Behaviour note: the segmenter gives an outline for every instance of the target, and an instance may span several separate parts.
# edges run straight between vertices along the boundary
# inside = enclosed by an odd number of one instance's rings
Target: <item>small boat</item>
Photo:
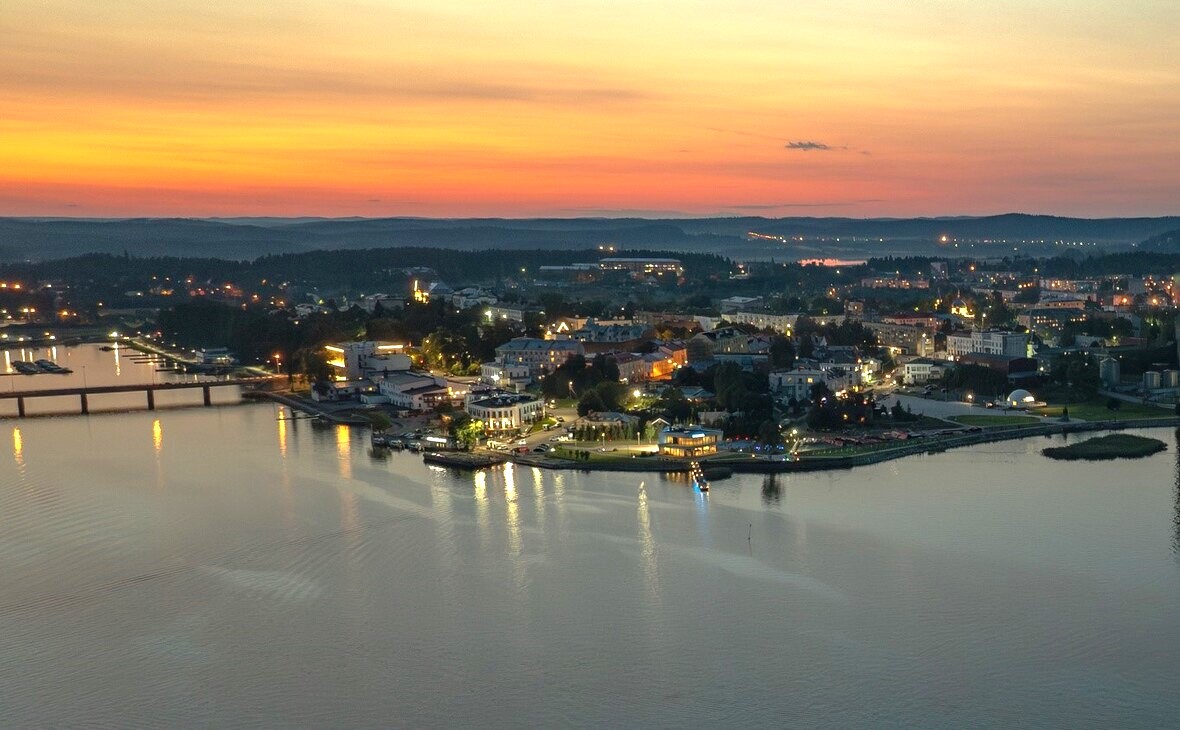
[[[60,366],[54,362],[44,359],[38,359],[34,364],[43,372],[57,374],[67,374],[73,371]]]
[[[31,375],[39,373],[40,369],[34,364],[29,362],[16,360],[12,362],[13,369],[20,374]]]

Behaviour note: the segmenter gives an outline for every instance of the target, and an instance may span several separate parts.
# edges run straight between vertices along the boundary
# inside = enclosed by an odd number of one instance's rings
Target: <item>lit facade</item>
[[[658,436],[657,448],[660,455],[677,458],[698,458],[717,453],[717,445],[722,435],[721,431],[713,429],[688,427],[688,428],[670,427],[662,430]]]

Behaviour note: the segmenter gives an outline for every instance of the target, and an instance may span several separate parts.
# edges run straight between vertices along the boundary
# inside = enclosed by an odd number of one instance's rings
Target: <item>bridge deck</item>
[[[276,377],[257,377],[210,381],[122,385],[84,386],[37,390],[0,392],[0,399],[10,399],[61,396],[72,396],[112,393],[159,391],[213,387],[253,385],[273,381]]]

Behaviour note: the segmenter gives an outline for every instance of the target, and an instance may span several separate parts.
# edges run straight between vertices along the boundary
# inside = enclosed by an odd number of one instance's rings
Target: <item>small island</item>
[[[1166,450],[1166,443],[1157,439],[1126,434],[1114,434],[1089,439],[1069,446],[1044,448],[1041,452],[1047,457],[1060,460],[1107,460],[1119,458],[1141,458]]]

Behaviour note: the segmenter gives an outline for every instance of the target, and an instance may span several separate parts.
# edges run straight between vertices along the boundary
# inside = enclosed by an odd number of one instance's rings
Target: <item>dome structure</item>
[[[1022,389],[1018,389],[1011,392],[1005,400],[1005,406],[1009,408],[1026,408],[1035,403],[1035,397],[1029,391]]]

